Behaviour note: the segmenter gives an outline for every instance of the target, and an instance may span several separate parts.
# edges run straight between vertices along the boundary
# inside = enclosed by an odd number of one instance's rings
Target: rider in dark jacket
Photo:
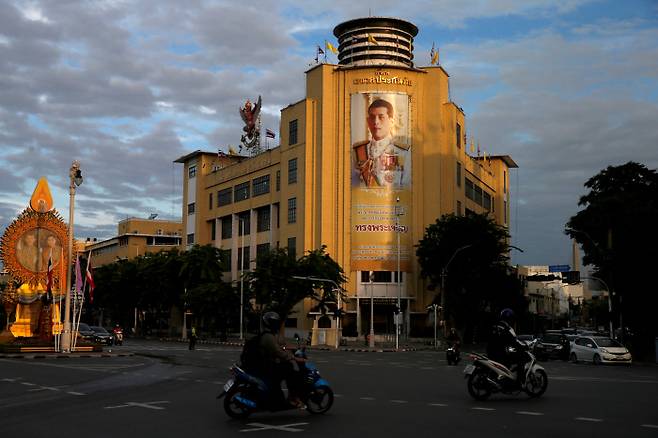
[[[301,378],[294,365],[297,361],[303,361],[303,359],[297,359],[288,351],[281,348],[277,339],[277,335],[281,325],[281,321],[279,315],[275,312],[268,312],[263,315],[263,321],[264,331],[261,335],[259,343],[260,354],[263,359],[263,377],[271,384],[277,387],[272,390],[280,389],[280,384],[281,380],[285,380],[289,391],[288,401],[292,404],[301,408],[303,404],[299,397],[299,393],[301,384]]]
[[[494,325],[489,343],[487,347],[487,354],[489,358],[504,365],[509,368],[515,363],[517,366],[517,377],[520,381],[522,377],[522,373],[518,372],[522,367],[525,362],[525,358],[524,351],[528,348],[525,344],[518,340],[515,332],[511,324],[514,319],[514,313],[511,309],[507,308],[501,311],[500,318],[498,322]],[[508,348],[512,346],[513,352]]]

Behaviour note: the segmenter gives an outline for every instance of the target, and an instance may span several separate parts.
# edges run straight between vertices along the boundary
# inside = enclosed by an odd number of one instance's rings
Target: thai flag
[[[269,138],[275,138],[275,134],[274,131],[270,130],[271,129],[266,129],[266,137]]]
[[[89,286],[89,291],[90,303],[93,303],[93,292],[95,288],[95,284],[93,278],[93,272],[91,264],[91,253],[90,255],[87,264],[86,273],[86,277],[87,283]]]

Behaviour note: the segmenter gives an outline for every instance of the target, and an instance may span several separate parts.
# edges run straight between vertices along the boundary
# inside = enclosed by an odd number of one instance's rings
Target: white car
[[[632,357],[627,348],[615,340],[607,337],[589,336],[579,336],[571,343],[570,362],[587,361],[591,361],[595,364],[608,363],[623,363],[632,364]]]

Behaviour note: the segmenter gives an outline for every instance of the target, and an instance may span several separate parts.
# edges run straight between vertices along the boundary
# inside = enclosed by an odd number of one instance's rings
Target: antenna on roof
[[[150,215],[148,219],[151,220],[155,219],[158,215],[157,213],[154,213],[150,214]]]

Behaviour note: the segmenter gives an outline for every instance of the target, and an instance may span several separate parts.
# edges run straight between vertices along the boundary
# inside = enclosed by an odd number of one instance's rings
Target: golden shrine
[[[53,201],[46,178],[40,178],[30,200],[29,206],[8,226],[0,242],[0,255],[10,278],[8,284],[0,298],[8,317],[8,328],[0,334],[0,340],[5,341],[14,338],[36,338],[47,341],[62,333],[61,314],[60,310],[65,298],[66,269],[69,265],[63,245],[69,240],[67,227],[60,215],[53,207]]]

